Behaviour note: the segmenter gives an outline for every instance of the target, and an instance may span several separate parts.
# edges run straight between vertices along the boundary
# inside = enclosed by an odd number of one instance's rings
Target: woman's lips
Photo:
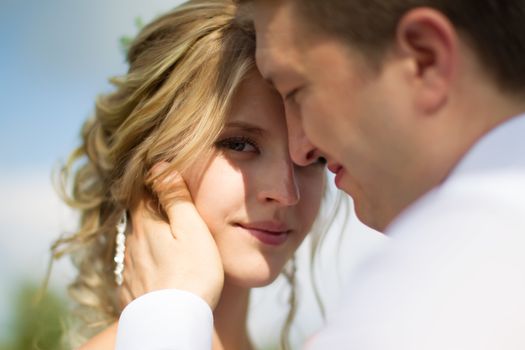
[[[282,244],[286,241],[291,230],[281,223],[267,221],[269,222],[261,222],[246,224],[235,224],[249,233],[260,241],[265,244],[274,246],[278,246]]]

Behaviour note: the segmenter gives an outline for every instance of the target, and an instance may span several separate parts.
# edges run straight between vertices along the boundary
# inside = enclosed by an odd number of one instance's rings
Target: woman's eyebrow
[[[256,125],[247,122],[239,121],[233,121],[231,122],[227,122],[225,126],[227,128],[232,128],[241,129],[242,131],[263,136],[266,132],[264,129]]]

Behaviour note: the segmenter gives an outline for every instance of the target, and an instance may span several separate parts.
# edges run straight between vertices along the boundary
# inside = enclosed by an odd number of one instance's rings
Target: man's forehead
[[[272,1],[268,2],[263,1],[259,1],[253,10],[252,15],[256,31],[257,41],[260,47],[263,48],[282,45],[291,43],[293,41],[294,31],[294,27],[288,3],[286,2],[281,3]]]
[[[296,30],[293,19],[290,12],[289,1],[284,1],[280,2],[276,1],[258,1],[257,5],[254,9],[253,18],[255,26],[257,47],[256,54],[256,59],[259,69],[265,78],[269,78],[285,67],[288,66],[297,54],[298,44]]]
[[[298,67],[299,62],[295,59],[296,55],[291,47],[287,45],[283,45],[282,41],[276,40],[272,39],[265,41],[261,41],[257,42],[256,59],[257,66],[262,76],[273,85],[278,85],[279,80],[285,79],[290,74]]]

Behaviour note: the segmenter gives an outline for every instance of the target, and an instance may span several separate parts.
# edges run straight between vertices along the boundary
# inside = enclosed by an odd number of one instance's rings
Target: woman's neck
[[[214,323],[213,350],[249,350],[253,349],[248,336],[247,327],[247,315],[249,299],[249,289],[238,287],[225,282],[221,297],[214,311]]]

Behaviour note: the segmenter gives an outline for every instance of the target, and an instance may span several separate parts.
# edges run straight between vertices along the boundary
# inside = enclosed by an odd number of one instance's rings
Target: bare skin
[[[426,8],[417,9],[406,14],[399,23],[394,40],[385,55],[379,71],[372,68],[365,57],[359,50],[323,33],[313,33],[307,30],[289,0],[276,1],[256,1],[254,15],[257,37],[257,64],[263,76],[272,81],[285,100],[291,157],[296,164],[307,165],[316,160],[320,153],[328,158],[330,167],[338,172],[337,186],[352,196],[355,200],[357,213],[363,222],[381,231],[385,230],[401,212],[428,191],[442,183],[473,144],[493,128],[525,110],[523,92],[514,94],[500,88],[482,66],[470,46],[465,43],[446,17],[437,11]],[[217,290],[212,284],[204,294],[216,299]],[[170,287],[177,288],[177,283],[169,281]]]
[[[186,290],[198,295],[208,303],[213,310],[217,304],[224,281],[224,274],[218,250],[209,230],[194,205],[183,178],[178,173],[172,173],[165,182],[154,182],[153,188],[170,221],[170,225],[166,225],[159,216],[154,217],[148,208],[147,199],[132,210],[133,233],[126,239],[126,250],[124,280],[121,290],[121,299],[126,301],[133,300],[149,291],[165,289],[175,284],[179,285],[181,290]],[[144,257],[151,253],[156,259],[135,259],[136,256]],[[191,276],[211,276],[205,281],[197,280]],[[144,275],[134,273],[142,270],[150,273]],[[143,233],[147,228],[149,232],[156,232],[155,235]],[[161,173],[164,167],[158,167],[154,170]],[[183,261],[199,262],[192,264],[182,264]],[[168,185],[170,189],[170,198],[166,197]],[[177,272],[173,273],[171,266],[177,266]],[[175,220],[183,216],[186,220]]]
[[[132,235],[128,236],[126,244],[126,266],[124,284],[120,289],[120,295],[124,305],[149,291],[169,288],[173,282],[170,278],[180,278],[180,274],[174,274],[169,271],[162,272],[162,266],[154,264],[158,261],[162,261],[164,266],[171,266],[180,262],[188,261],[188,257],[183,261],[184,252],[192,252],[196,250],[204,251],[202,245],[213,239],[207,228],[203,223],[192,202],[188,201],[189,193],[184,182],[180,176],[174,175],[169,178],[167,182],[154,184],[154,189],[159,191],[159,200],[167,215],[170,222],[185,222],[188,226],[179,226],[173,227],[147,213],[146,201],[141,202],[132,213],[132,220],[134,224],[134,230]],[[222,268],[220,262],[213,264],[213,275],[218,277],[216,287],[218,291],[212,293],[210,298],[204,299],[215,308],[214,313],[215,327],[213,337],[213,350],[249,350],[253,348],[249,340],[246,325],[246,320],[249,298],[249,290],[231,286],[223,289]],[[90,340],[78,350],[114,349],[115,345],[118,323],[116,322]],[[168,186],[172,189],[176,187],[179,195],[176,200],[163,196],[166,191],[164,186]],[[184,242],[177,245],[171,233],[176,231],[178,240]],[[214,242],[207,253],[217,252],[217,248]],[[185,286],[195,291],[199,290],[198,284]],[[189,220],[182,221],[175,218],[185,217]],[[199,248],[192,248],[192,244],[199,244]],[[210,265],[198,263],[198,266],[206,267]],[[187,274],[195,273],[188,269]],[[156,273],[146,272],[154,269]],[[192,233],[184,236],[187,231]],[[159,278],[148,279],[152,276]],[[197,226],[202,229],[196,231]],[[138,255],[140,259],[133,259]],[[168,260],[173,262],[165,264]],[[177,258],[170,258],[166,255]]]
[[[182,222],[176,218],[186,217],[193,217],[196,222],[186,221],[188,231],[180,226],[174,227],[147,215],[147,211],[141,206],[133,212],[133,217],[139,224],[135,226],[132,236],[141,238],[128,239],[126,260],[125,283],[121,291],[122,300],[132,300],[147,292],[171,287],[172,283],[181,284],[174,279],[181,279],[180,274],[167,270],[162,273],[159,265],[151,266],[157,262],[162,262],[162,266],[179,266],[183,263],[181,255],[185,252],[192,252],[196,249],[205,252],[201,244],[207,244],[207,238],[213,239],[207,227],[201,225],[201,220],[192,202],[179,203],[162,195],[166,192],[164,185],[172,188],[179,187],[182,199],[190,195],[182,178],[175,176],[161,185],[157,184],[153,186],[159,195],[159,200],[167,215],[170,222]],[[252,350],[246,327],[246,320],[249,298],[249,289],[237,288],[224,283],[222,266],[220,262],[212,265],[213,275],[221,277],[215,286],[215,290],[208,299],[203,298],[212,306],[215,326],[212,341],[213,350]],[[194,241],[199,247],[191,247],[193,236],[199,234],[195,228],[201,226],[202,241]],[[172,253],[175,248],[172,232],[177,232],[177,240],[181,241],[179,254]],[[116,335],[116,328],[104,331],[105,337],[115,339]],[[210,247],[211,252],[218,251],[214,242]],[[188,236],[180,237],[186,232],[191,232]],[[198,266],[210,265],[199,262]],[[192,280],[189,276],[184,280]],[[187,270],[189,275],[194,272]],[[187,256],[185,262],[191,258]],[[152,276],[158,277],[152,280]],[[197,286],[192,289],[197,290]]]
[[[523,92],[511,92],[502,90],[446,17],[438,11],[427,8],[418,8],[408,12],[399,22],[395,37],[377,68],[363,51],[328,33],[315,29],[301,17],[292,0],[270,1],[254,1],[253,18],[257,35],[257,65],[262,75],[273,83],[285,101],[291,155],[296,163],[305,165],[315,160],[317,154],[322,153],[328,160],[329,168],[337,174],[336,185],[354,198],[356,213],[364,223],[383,232],[401,212],[425,193],[441,183],[472,145],[488,131],[525,110]]]
[[[119,291],[123,306],[142,295],[152,291],[172,288],[191,292],[206,301],[214,313],[213,349],[244,350],[251,349],[246,324],[250,288],[266,286],[277,278],[286,263],[293,255],[311,228],[319,210],[325,185],[325,168],[323,160],[304,167],[294,164],[289,153],[286,125],[281,100],[255,70],[239,89],[224,127],[207,159],[202,159],[181,174],[169,168],[168,163],[158,163],[151,171],[151,181],[146,180],[167,217],[167,222],[158,213],[159,206],[154,199],[145,198],[130,210],[132,230],[126,241],[124,283]],[[114,342],[114,332],[109,330],[89,344],[94,350],[101,341]]]

